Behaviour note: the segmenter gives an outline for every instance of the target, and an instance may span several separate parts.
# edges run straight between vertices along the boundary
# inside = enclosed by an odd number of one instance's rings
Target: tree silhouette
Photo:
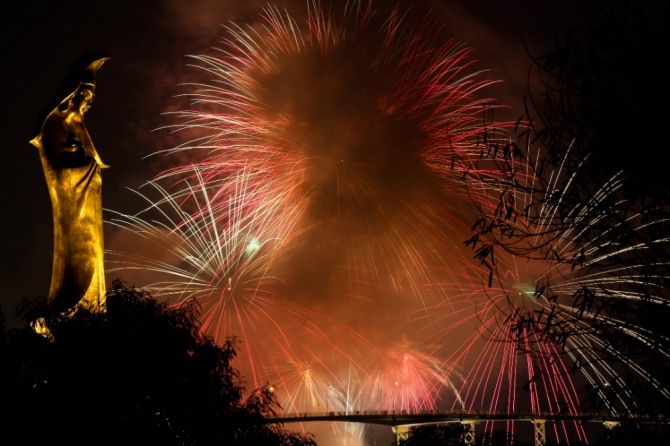
[[[634,444],[655,445],[666,445],[670,439],[670,433],[666,426],[656,426],[649,428],[643,428],[633,423],[623,423],[612,428],[605,428],[598,439],[593,443],[597,446],[621,446]]]
[[[571,190],[572,200],[580,200],[591,193],[601,179],[609,179],[612,174],[622,170],[625,178],[623,193],[633,204],[656,207],[670,200],[670,179],[666,173],[665,150],[659,148],[659,140],[670,124],[670,114],[667,107],[670,90],[660,63],[670,37],[666,23],[670,14],[666,5],[654,0],[589,0],[584,27],[557,30],[554,50],[533,59],[544,88],[540,101],[529,101],[529,111],[534,120],[535,138],[548,149],[554,164],[568,158],[568,165],[572,167],[582,163],[586,155],[591,156],[577,174],[578,187]]]
[[[403,439],[396,443],[399,446],[430,446],[435,445],[458,446],[466,445],[466,435],[470,427],[460,423],[448,423],[444,424],[418,425],[410,428],[408,439]],[[527,444],[520,441],[516,435],[505,430],[495,430],[493,431],[487,431],[482,434],[475,437],[475,446],[526,446]]]
[[[194,306],[175,308],[159,302],[143,291],[126,288],[117,280],[107,296],[106,311],[93,313],[81,308],[70,316],[46,314],[49,336],[40,335],[29,328],[14,329],[7,333],[1,346],[3,402],[9,413],[3,421],[2,435],[29,444],[52,442],[75,445],[84,444],[115,445],[202,445],[225,444],[314,445],[312,436],[292,433],[277,424],[265,424],[264,419],[278,408],[277,401],[268,389],[260,389],[247,393],[240,376],[231,363],[236,354],[236,339],[231,339],[220,347],[200,332],[197,322],[198,309]],[[43,305],[31,305],[23,310],[29,320],[45,314]]]
[[[400,440],[397,444],[400,446],[416,446],[435,445],[460,446],[465,444],[465,437],[468,427],[460,423],[447,423],[449,424],[411,426],[408,438]]]
[[[670,122],[670,89],[657,60],[666,47],[668,8],[643,0],[620,0],[606,2],[590,1],[585,27],[558,30],[554,50],[533,59],[544,88],[538,100],[528,102],[526,124],[519,127],[518,139],[502,147],[494,144],[486,155],[500,163],[499,199],[491,206],[482,206],[482,213],[467,244],[474,248],[476,258],[490,269],[490,285],[502,276],[500,259],[506,256],[550,266],[551,272],[535,283],[533,300],[544,303],[526,308],[515,304],[510,294],[507,319],[518,340],[527,342],[529,333],[542,342],[551,342],[565,350],[577,371],[607,367],[609,379],[591,379],[591,393],[583,400],[588,409],[618,412],[657,413],[670,411],[670,282],[670,201],[670,182],[659,141]]]

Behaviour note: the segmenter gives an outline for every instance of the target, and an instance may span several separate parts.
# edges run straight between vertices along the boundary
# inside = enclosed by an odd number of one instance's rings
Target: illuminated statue
[[[97,54],[93,58],[89,54],[85,65],[78,75],[78,85],[57,99],[61,102],[48,112],[36,137],[29,142],[38,149],[52,204],[54,235],[53,268],[48,302],[52,311],[63,312],[74,309],[78,304],[94,310],[100,309],[104,303],[106,289],[105,284],[103,256],[103,228],[101,194],[101,169],[110,167],[102,161],[95,148],[84,123],[84,115],[89,109],[93,101],[95,90],[95,73],[110,58]]]

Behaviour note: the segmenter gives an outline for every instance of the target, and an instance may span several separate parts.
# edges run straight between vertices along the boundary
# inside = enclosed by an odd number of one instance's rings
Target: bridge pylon
[[[466,429],[464,435],[464,444],[467,446],[474,446],[476,442],[476,430],[475,432],[476,420],[462,420],[461,423]]]
[[[614,429],[620,425],[620,422],[618,421],[603,421],[603,425],[605,429],[609,430],[613,430]]]
[[[546,438],[545,421],[547,420],[541,419],[534,419],[532,420],[534,431],[534,442],[535,446],[546,446]]]
[[[397,426],[392,426],[392,430],[396,436],[396,445],[397,443],[398,445],[401,440],[408,440],[409,438],[409,432],[410,426],[408,425],[395,425]]]

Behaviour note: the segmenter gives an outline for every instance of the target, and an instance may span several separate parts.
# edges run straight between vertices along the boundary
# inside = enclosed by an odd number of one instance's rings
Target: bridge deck
[[[500,412],[448,411],[439,410],[429,411],[388,411],[369,410],[365,411],[332,412],[310,413],[285,413],[265,418],[266,423],[291,423],[298,422],[335,421],[386,425],[391,426],[431,424],[446,422],[481,421],[505,421],[509,420],[530,421],[573,421],[602,423],[607,422],[630,422],[646,424],[670,424],[670,416],[662,414],[651,414],[639,415],[635,414],[617,415],[598,413],[525,413],[521,412],[513,413]]]

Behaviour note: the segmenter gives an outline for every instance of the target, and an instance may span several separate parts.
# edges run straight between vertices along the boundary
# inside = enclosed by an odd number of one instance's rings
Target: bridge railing
[[[268,422],[313,421],[323,420],[344,421],[348,420],[374,423],[375,419],[383,421],[387,424],[389,419],[442,419],[446,421],[481,420],[542,420],[569,421],[573,420],[591,422],[620,422],[631,421],[639,423],[649,423],[670,424],[670,416],[663,414],[617,414],[590,412],[578,413],[558,413],[544,412],[540,413],[526,412],[498,412],[484,411],[422,410],[418,411],[398,410],[350,410],[348,411],[334,411],[299,413],[281,413],[268,417]]]

